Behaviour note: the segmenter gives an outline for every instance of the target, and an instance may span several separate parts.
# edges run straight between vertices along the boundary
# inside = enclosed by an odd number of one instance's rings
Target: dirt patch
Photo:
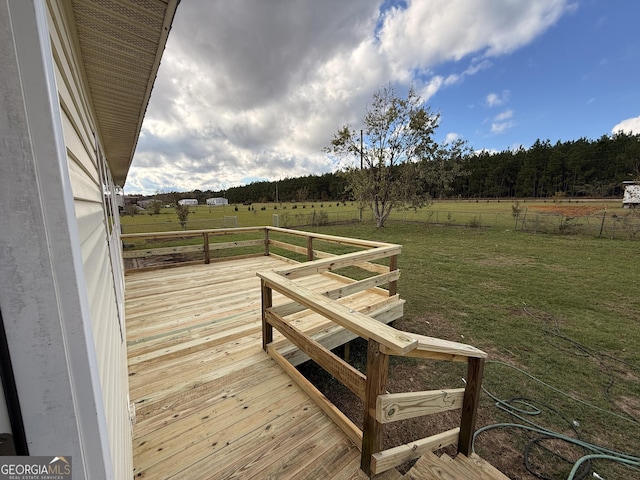
[[[536,210],[542,212],[565,216],[566,217],[589,216],[602,212],[603,208],[600,206],[579,205],[574,206],[558,205],[549,205],[547,206],[541,206],[531,207],[531,210]]]
[[[640,399],[636,397],[622,396],[614,400],[614,402],[619,409],[624,412],[632,418],[640,421]]]

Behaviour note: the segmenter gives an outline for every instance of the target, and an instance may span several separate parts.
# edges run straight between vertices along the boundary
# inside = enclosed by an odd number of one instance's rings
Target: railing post
[[[266,313],[267,309],[271,307],[273,303],[272,296],[272,289],[266,285],[265,280],[261,280],[262,306],[262,345],[264,350],[267,351],[267,345],[273,341],[273,329],[272,325],[268,323],[266,317]]]
[[[398,255],[394,255],[390,257],[389,264],[389,270],[390,272],[398,270]],[[389,283],[389,296],[393,296],[397,294],[397,280]]]
[[[269,256],[269,230],[270,229],[266,228],[264,230],[265,240],[264,238],[265,248],[265,256]]]
[[[367,363],[363,431],[363,435],[361,459],[361,469],[369,476],[371,476],[371,455],[382,450],[383,442],[383,425],[376,420],[376,404],[378,395],[384,394],[386,390],[386,385],[388,376],[389,356],[381,352],[379,343],[376,340],[368,339]]]
[[[309,261],[313,261],[314,259],[313,246],[313,237],[309,236],[307,238],[307,260]]]
[[[466,386],[463,400],[461,420],[458,448],[458,453],[463,453],[466,457],[470,455],[472,451],[472,442],[477,420],[477,413],[481,392],[484,364],[484,359],[480,358],[468,357],[468,368]]]
[[[209,233],[205,232],[203,234],[204,250],[205,264],[210,264],[210,258],[209,239],[208,234]]]

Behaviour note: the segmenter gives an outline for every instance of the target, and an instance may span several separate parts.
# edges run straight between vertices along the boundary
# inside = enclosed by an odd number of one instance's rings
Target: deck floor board
[[[358,449],[261,348],[260,282],[254,273],[288,265],[279,259],[265,257],[131,273],[126,275],[126,303],[130,390],[131,400],[136,406],[136,423],[134,427],[134,478],[216,479],[239,478],[332,478],[359,469],[360,455]],[[298,280],[318,293],[338,287],[343,283],[329,275],[314,275]],[[292,317],[296,327],[317,332],[331,325],[317,315],[303,312]],[[380,293],[368,292],[341,300],[351,308],[361,309],[385,299]],[[289,301],[274,291],[274,306]]]

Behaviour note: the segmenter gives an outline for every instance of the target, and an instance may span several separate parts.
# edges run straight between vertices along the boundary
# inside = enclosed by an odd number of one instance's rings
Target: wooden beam
[[[210,264],[210,257],[209,242],[208,233],[204,231],[203,236],[204,256],[205,260],[205,264]]]
[[[269,256],[269,247],[270,243],[269,236],[269,230],[265,228],[264,231],[264,245],[265,251],[264,255],[267,256]]]
[[[302,305],[306,306],[312,310],[323,315],[327,318],[366,339],[373,339],[382,344],[396,355],[403,355],[417,347],[417,341],[405,332],[400,331],[340,304],[322,295],[305,288],[281,276],[274,271],[268,272],[258,272],[257,275],[268,283],[271,288]]]
[[[272,307],[273,303],[272,294],[272,290],[263,279],[261,282],[261,292],[262,306],[261,310],[262,326],[262,348],[266,351],[269,344],[273,342],[273,328],[267,321],[266,313],[268,309]]]
[[[322,409],[360,450],[362,443],[362,431],[334,405],[330,401],[329,399],[312,384],[281,355],[271,346],[267,346],[267,352],[278,364],[318,406]]]
[[[218,235],[253,232],[259,232],[264,230],[265,226],[259,226],[257,227],[241,227],[217,229],[209,229],[168,231],[160,232],[136,233],[122,234],[121,238],[125,239],[142,238],[163,238],[199,236],[203,233],[206,232],[212,235]]]
[[[372,455],[371,468],[372,474],[378,474],[411,460],[418,458],[427,452],[434,451],[449,445],[455,444],[458,440],[459,432],[460,428],[455,428],[450,430],[406,444],[389,449]]]
[[[356,369],[344,361],[322,345],[304,334],[304,333],[270,310],[267,310],[267,321],[308,356],[344,385],[363,401],[365,397],[365,376]]]
[[[484,364],[484,359],[480,358],[469,358],[468,364],[467,381],[464,395],[460,428],[460,436],[458,446],[458,452],[468,456],[472,453],[472,442],[477,420],[477,412],[481,393]]]
[[[310,262],[314,260],[313,241],[313,237],[309,236],[307,238],[307,247],[306,251],[307,259]]]
[[[380,395],[377,400],[376,411],[376,419],[381,423],[386,423],[413,418],[420,416],[433,414],[461,408],[463,403],[464,388],[458,389],[449,389],[415,392],[410,392]]]
[[[393,272],[398,270],[398,255],[394,255],[390,257],[389,264],[389,272]],[[396,280],[389,282],[389,296],[394,296],[397,292],[397,280]]]
[[[389,360],[389,356],[380,351],[380,343],[370,338],[368,342],[367,359],[366,396],[364,403],[363,437],[361,457],[361,468],[367,475],[372,476],[372,455],[382,450],[383,442],[383,424],[377,421],[376,416],[376,405],[378,396],[385,393],[388,374]]]
[[[305,238],[310,236],[314,238],[319,239],[338,244],[349,245],[371,248],[390,246],[393,244],[381,242],[358,239],[353,238],[336,236],[317,233],[294,230],[278,227],[267,226],[266,228],[270,230],[291,235],[300,236]]]

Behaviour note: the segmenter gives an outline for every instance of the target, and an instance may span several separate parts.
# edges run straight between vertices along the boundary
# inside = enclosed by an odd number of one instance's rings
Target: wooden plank
[[[267,226],[266,228],[271,231],[283,233],[290,235],[305,237],[305,238],[310,236],[314,238],[337,244],[357,246],[371,248],[389,246],[393,244],[381,242],[358,239],[353,238],[322,234],[313,232],[300,231],[277,227]]]
[[[204,245],[186,245],[188,246],[164,247],[158,248],[123,251],[123,258],[127,259],[134,258],[144,258],[154,256],[185,253],[202,252],[204,251]]]
[[[199,236],[206,232],[212,235],[219,235],[239,233],[258,232],[262,232],[265,227],[236,227],[234,228],[210,229],[188,230],[169,231],[141,233],[130,233],[121,235],[121,239],[152,238],[163,238],[190,237]]]
[[[406,462],[421,457],[424,453],[434,451],[449,445],[455,444],[458,440],[460,428],[455,428],[450,430],[406,444],[389,449],[372,455],[372,473],[377,474]]]
[[[433,414],[461,408],[465,389],[461,388],[459,389],[448,389],[429,391],[397,393],[380,395],[377,400],[376,409],[376,419],[382,423],[386,423],[413,418],[420,416]]]
[[[272,288],[299,303],[325,316],[336,323],[348,329],[366,339],[373,339],[385,346],[392,352],[403,355],[415,348],[418,341],[405,333],[388,326],[358,312],[352,310],[319,294],[302,287],[274,272],[259,272],[258,276],[267,281]]]
[[[360,251],[333,257],[311,261],[295,267],[280,269],[277,272],[284,277],[290,279],[297,278],[311,274],[324,272],[355,265],[357,263],[365,262],[400,254],[401,246],[387,246],[368,250]]]
[[[295,245],[279,241],[271,239],[269,241],[270,245],[279,248],[301,254],[306,256],[307,250],[305,247],[302,247]]]
[[[352,391],[359,398],[364,400],[365,382],[366,380],[364,375],[356,369],[336,356],[329,350],[287,322],[281,317],[271,311],[267,310],[266,316],[267,322],[274,326],[288,339],[335,378]]]
[[[220,243],[210,243],[209,247],[211,251],[212,250],[221,250],[234,248],[256,246],[264,246],[264,240],[258,239],[254,240],[250,240],[236,241]]]
[[[383,442],[383,425],[376,418],[376,402],[378,396],[385,393],[389,367],[389,356],[380,351],[380,344],[373,339],[369,339],[368,343],[367,356],[366,397],[364,401],[363,424],[363,436],[361,462],[361,469],[368,475],[373,475],[371,460],[373,454],[382,450]]]
[[[476,453],[472,453],[468,458],[475,463],[485,472],[489,474],[491,479],[498,480],[510,480],[507,476],[492,465],[480,457]]]
[[[362,432],[357,426],[328,400],[324,394],[323,394],[301,374],[281,355],[272,347],[268,346],[267,352],[299,386],[336,424],[356,446],[362,445]]]
[[[458,471],[452,461],[439,459],[433,452],[425,452],[418,460],[407,474],[407,480],[427,479],[438,480],[480,480],[473,476],[463,475]]]
[[[418,341],[418,347],[405,355],[417,358],[425,358],[454,361],[466,362],[469,357],[482,358],[486,358],[487,354],[473,346],[412,333],[410,335]]]

